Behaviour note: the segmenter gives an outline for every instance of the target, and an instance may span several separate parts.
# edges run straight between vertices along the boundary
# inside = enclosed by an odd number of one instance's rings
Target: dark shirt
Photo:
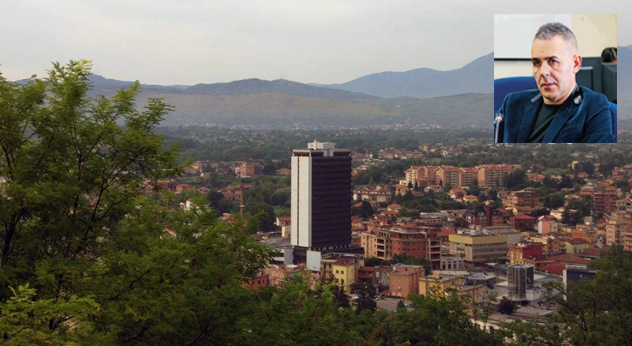
[[[543,103],[539,111],[531,134],[528,139],[528,143],[542,143],[544,137],[546,132],[554,117],[561,105],[548,105]]]

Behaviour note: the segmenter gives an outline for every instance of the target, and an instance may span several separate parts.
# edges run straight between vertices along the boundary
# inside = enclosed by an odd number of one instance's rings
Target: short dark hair
[[[602,52],[601,59],[602,57],[602,62],[604,62],[609,63],[614,61],[617,60],[617,48],[613,47],[608,47],[610,48],[605,48]]]
[[[558,23],[548,23],[541,26],[538,30],[536,34],[534,39],[544,39],[548,40],[553,38],[555,36],[561,36],[566,43],[577,50],[578,46],[576,37],[572,31],[568,27],[561,23],[557,22]]]

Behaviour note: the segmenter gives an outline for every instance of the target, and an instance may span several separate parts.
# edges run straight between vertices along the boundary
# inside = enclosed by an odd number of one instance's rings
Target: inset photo
[[[494,143],[617,143],[617,14],[495,14],[494,19]]]

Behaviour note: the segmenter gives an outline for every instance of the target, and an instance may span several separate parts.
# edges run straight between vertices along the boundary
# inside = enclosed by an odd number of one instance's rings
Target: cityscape
[[[82,111],[66,114],[32,97],[27,108],[40,110],[4,128],[2,142],[9,159],[3,161],[0,185],[4,226],[2,264],[5,283],[2,323],[5,339],[16,344],[39,340],[101,344],[126,343],[136,339],[151,343],[250,344],[329,344],[396,345],[422,339],[437,345],[515,344],[519,345],[564,344],[609,333],[607,344],[624,344],[627,337],[627,281],[613,278],[630,272],[632,245],[632,152],[628,143],[605,145],[492,144],[487,129],[415,129],[261,130],[158,126],[169,106],[158,100],[137,114],[128,102],[137,92],[137,84],[94,106],[88,118]],[[65,78],[66,73],[84,73],[86,67],[80,61],[51,73],[51,79],[87,97],[88,78]],[[38,80],[21,86],[4,82],[7,100],[47,91]],[[53,100],[73,103],[61,89],[51,89]],[[605,323],[617,333],[605,331],[603,319],[614,313],[617,319]],[[124,114],[125,127],[118,126],[116,112]],[[630,131],[621,127],[618,138],[627,139]],[[15,131],[17,123],[33,130]],[[56,121],[43,122],[50,113]],[[40,140],[27,139],[35,132]]]

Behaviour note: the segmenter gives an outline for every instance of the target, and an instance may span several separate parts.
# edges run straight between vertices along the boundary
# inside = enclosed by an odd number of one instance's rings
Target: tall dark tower
[[[308,144],[308,149],[295,149],[292,156],[291,205],[291,243],[294,249],[294,263],[307,262],[309,256],[314,262],[323,253],[339,251],[344,251],[351,246],[351,200],[352,196],[351,187],[351,159],[349,150],[335,149],[334,143],[322,143],[315,141]]]

